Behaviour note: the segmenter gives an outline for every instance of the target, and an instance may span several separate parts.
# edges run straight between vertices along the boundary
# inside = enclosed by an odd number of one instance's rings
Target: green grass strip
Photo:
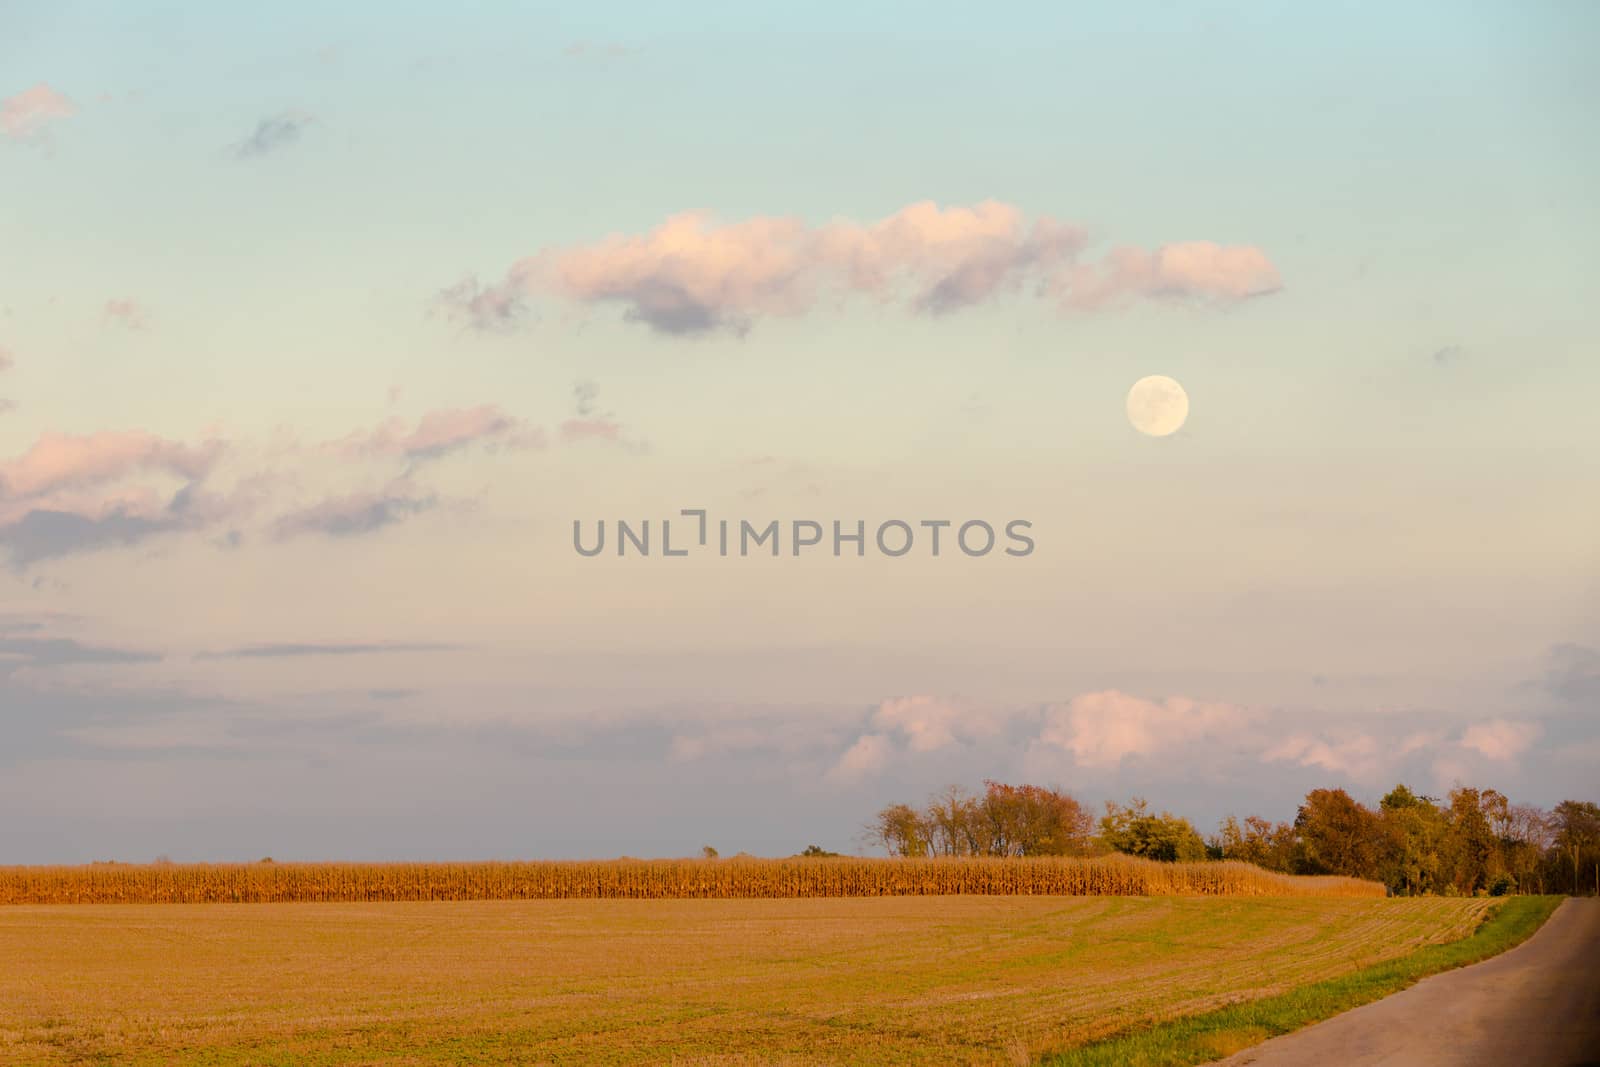
[[[1182,1067],[1209,1062],[1399,991],[1430,975],[1485,960],[1526,940],[1549,918],[1563,898],[1555,897],[1510,897],[1494,910],[1472,935],[1452,943],[1428,946],[1409,955],[1274,996],[1127,1032],[1100,1042],[1044,1056],[1041,1067]]]

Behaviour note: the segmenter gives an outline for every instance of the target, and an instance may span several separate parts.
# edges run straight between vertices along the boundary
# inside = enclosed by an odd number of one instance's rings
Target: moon
[[[1152,375],[1139,379],[1129,391],[1126,403],[1127,416],[1133,427],[1146,435],[1164,437],[1175,433],[1185,423],[1189,410],[1188,395],[1177,380],[1161,375]]]

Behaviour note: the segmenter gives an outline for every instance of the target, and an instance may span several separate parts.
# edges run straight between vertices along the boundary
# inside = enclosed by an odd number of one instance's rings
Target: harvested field
[[[1184,1015],[1325,979],[1470,933],[1492,905],[1489,900],[1271,897],[973,897],[874,899],[698,900],[337,904],[16,906],[0,910],[0,1064],[439,1064],[443,1063],[1008,1064],[1090,1040],[1139,1022]]]

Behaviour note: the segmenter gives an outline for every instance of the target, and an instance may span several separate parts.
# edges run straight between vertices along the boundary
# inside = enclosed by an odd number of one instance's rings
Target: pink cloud
[[[1080,264],[1054,279],[1054,292],[1069,308],[1092,309],[1129,298],[1175,298],[1227,303],[1275,292],[1282,287],[1280,275],[1262,250],[1249,246],[1223,246],[1210,242],[1200,241],[1165,245],[1152,252],[1137,248],[1117,248],[1099,264]]]
[[[77,110],[70,100],[46,84],[41,82],[28,89],[0,101],[0,128],[9,138],[20,139],[39,134],[49,123],[71,116]]]
[[[0,464],[0,546],[18,568],[42,559],[113,546],[132,544],[159,533],[196,528],[219,520],[234,503],[204,490],[202,484],[226,446],[214,440],[193,447],[139,430],[81,435],[46,433],[25,454]]]
[[[1223,304],[1274,291],[1282,284],[1266,253],[1252,246],[1224,246],[1202,241],[1169,244],[1153,250],[1115,248],[1098,263],[1083,260],[1089,241],[1086,229],[1045,216],[1029,219],[1015,206],[993,201],[945,208],[924,200],[869,224],[840,219],[815,228],[794,217],[761,216],[725,224],[702,212],[677,213],[643,234],[616,234],[591,244],[542,251],[517,263],[500,283],[485,287],[470,279],[440,294],[453,315],[485,329],[509,325],[521,317],[528,295],[540,293],[582,304],[620,304],[625,317],[665,333],[744,332],[756,318],[804,314],[830,298],[861,294],[930,314],[948,313],[1008,293],[1051,294],[1066,307],[1084,310],[1134,298],[1181,299]]]
[[[1085,767],[1112,767],[1131,757],[1148,757],[1160,751],[1203,740],[1233,737],[1249,725],[1253,717],[1245,710],[1230,704],[1198,702],[1184,697],[1171,697],[1159,703],[1112,690],[1081,695],[1048,711],[1037,742],[1041,747],[1062,749],[1071,754],[1074,764]]]
[[[608,419],[595,417],[568,419],[559,426],[559,434],[563,443],[575,443],[587,440],[597,440],[612,443],[621,443],[623,428],[620,423]]]
[[[141,305],[132,299],[111,299],[105,303],[102,316],[104,320],[118,323],[131,330],[142,330],[148,327],[148,311]]]
[[[508,414],[496,405],[482,405],[472,408],[434,410],[422,415],[414,426],[399,418],[388,419],[372,431],[355,433],[330,445],[332,449],[344,455],[393,457],[416,461],[437,458],[477,443],[488,443],[523,448],[544,446],[544,437],[541,431]]]
[[[1263,752],[1261,757],[1264,762],[1289,762],[1306,767],[1316,767],[1357,779],[1370,778],[1379,770],[1382,762],[1378,741],[1368,734],[1358,734],[1336,740],[1330,740],[1304,735],[1293,735]]]
[[[841,756],[835,765],[828,773],[829,777],[838,780],[854,780],[878,773],[886,767],[894,752],[893,742],[887,736],[880,734],[866,734],[859,737]]]
[[[1538,724],[1496,719],[1468,727],[1463,733],[1460,743],[1463,747],[1476,752],[1491,760],[1507,762],[1514,760],[1529,748],[1542,732]]]
[[[16,459],[0,463],[0,482],[9,497],[38,497],[58,490],[81,488],[108,483],[139,472],[162,471],[186,480],[197,480],[207,473],[223,448],[219,441],[193,447],[142,431],[105,431],[81,436],[45,432],[29,450]]]

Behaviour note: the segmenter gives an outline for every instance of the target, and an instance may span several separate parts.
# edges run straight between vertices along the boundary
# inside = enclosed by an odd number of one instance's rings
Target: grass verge
[[[1182,1067],[1209,1062],[1401,990],[1430,975],[1485,960],[1527,940],[1562,902],[1560,897],[1512,897],[1496,908],[1471,936],[1446,944],[1429,946],[1407,956],[1278,995],[1124,1033],[1107,1040],[1045,1056],[1041,1067]]]

